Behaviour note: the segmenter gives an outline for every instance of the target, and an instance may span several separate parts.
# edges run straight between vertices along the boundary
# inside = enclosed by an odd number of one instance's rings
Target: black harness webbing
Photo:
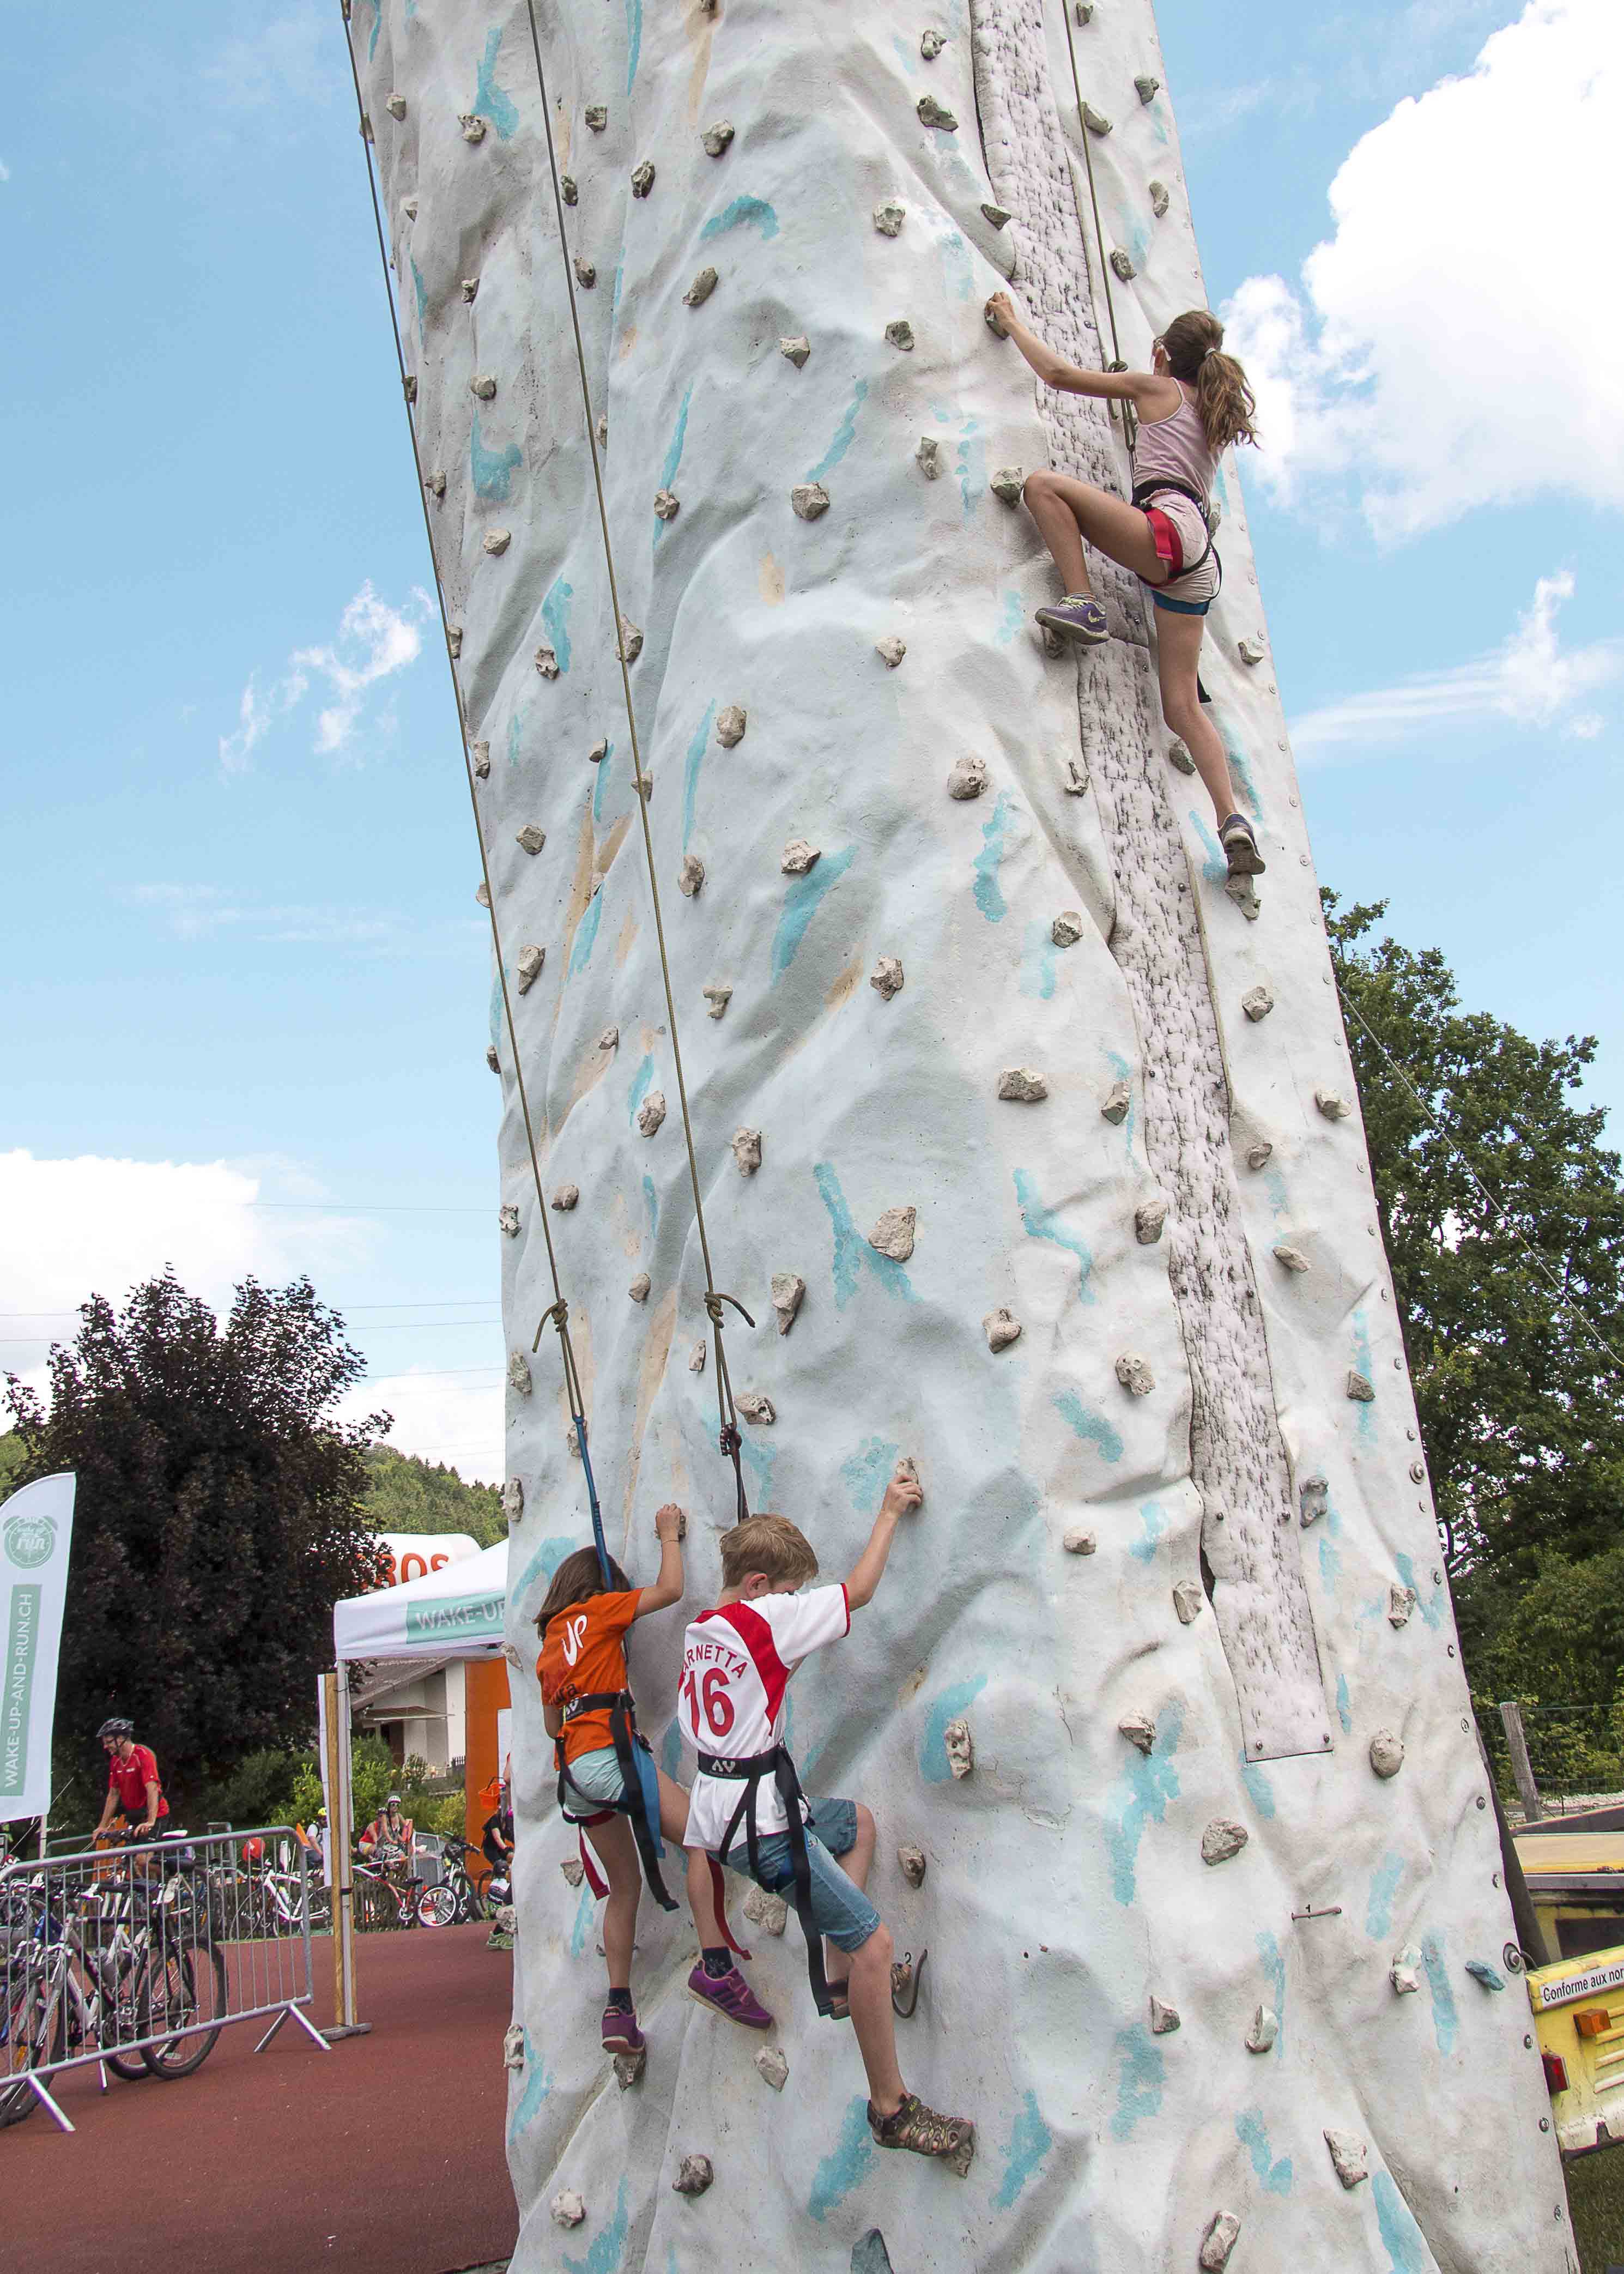
[[[756,1819],[756,1796],[762,1782],[771,1775],[784,1806],[793,1876],[793,1903],[807,1946],[808,1979],[816,2011],[823,2018],[831,2017],[831,1999],[823,1962],[822,1939],[811,1913],[811,1886],[805,1829],[808,1809],[791,1756],[782,1744],[756,1756],[736,1758],[697,1754],[699,1770],[707,1775],[743,1782],[744,1789],[715,1851],[725,1863],[742,1819],[752,1877],[759,1871],[758,1835]]]
[[[661,1874],[654,1827],[650,1825],[642,1783],[633,1752],[634,1744],[650,1751],[636,1729],[634,1701],[629,1691],[585,1694],[572,1700],[562,1709],[565,1724],[586,1711],[608,1711],[612,1738],[622,1779],[623,1798],[614,1803],[601,1802],[580,1788],[570,1775],[566,1760],[562,1730],[555,1740],[555,1759],[559,1773],[558,1802],[566,1821],[580,1825],[620,1811],[628,1817],[649,1889],[662,1909],[673,1911],[680,1907],[665,1889]],[[570,1811],[568,1796],[572,1791],[590,1814]]]

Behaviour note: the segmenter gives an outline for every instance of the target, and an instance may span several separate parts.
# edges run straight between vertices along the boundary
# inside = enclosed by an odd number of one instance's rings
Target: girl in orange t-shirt
[[[628,1986],[643,1875],[635,1834],[624,1810],[628,1796],[606,1706],[568,1711],[577,1700],[628,1690],[624,1638],[635,1620],[679,1602],[684,1592],[679,1508],[668,1502],[656,1515],[662,1563],[654,1586],[636,1589],[612,1558],[605,1591],[595,1548],[578,1549],[560,1563],[535,1622],[543,1645],[537,1664],[548,1734],[555,1738],[573,1801],[598,1802],[606,1812],[583,1827],[602,1864],[608,1891],[602,1926],[610,1993],[602,2024],[602,2045],[612,2053],[645,2050]],[[764,2031],[773,2017],[755,1999],[733,1963],[713,1883],[690,1884],[690,1900],[701,1945],[699,1999],[745,2026]],[[640,1754],[641,1781],[646,1801],[658,1793],[658,1833],[681,1846],[688,1821],[688,1794]]]

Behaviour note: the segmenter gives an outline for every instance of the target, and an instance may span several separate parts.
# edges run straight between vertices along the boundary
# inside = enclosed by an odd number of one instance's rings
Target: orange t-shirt
[[[564,1707],[579,1696],[620,1691],[628,1687],[623,1637],[636,1616],[642,1589],[600,1593],[559,1612],[549,1623],[536,1666],[545,1704]],[[582,1713],[566,1723],[562,1733],[566,1761],[613,1743],[609,1711],[599,1709]]]

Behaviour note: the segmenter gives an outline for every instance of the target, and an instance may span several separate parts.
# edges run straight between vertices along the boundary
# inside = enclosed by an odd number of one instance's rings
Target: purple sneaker
[[[612,2054],[644,2052],[646,2042],[634,2013],[611,2006],[605,2010],[602,2023],[602,2047]]]
[[[1059,636],[1082,644],[1098,644],[1105,642],[1109,636],[1103,608],[1091,595],[1066,595],[1061,601],[1037,609],[1035,621]]]
[[[773,2027],[773,2017],[756,1999],[735,1966],[720,1977],[707,1975],[702,1960],[688,1976],[687,1986],[691,1998],[744,2028],[764,2031]]]

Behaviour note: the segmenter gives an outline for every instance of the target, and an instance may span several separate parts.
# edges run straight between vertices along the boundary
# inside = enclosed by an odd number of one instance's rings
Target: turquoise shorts
[[[625,1799],[625,1785],[618,1757],[613,1745],[580,1755],[568,1764],[571,1792],[567,1788],[567,1796],[576,1801],[581,1794],[607,1807],[615,1807]],[[644,1805],[658,1856],[664,1856],[665,1849],[659,1833],[660,1815],[658,1773],[651,1757],[643,1746],[634,1743],[632,1754],[639,1772]]]
[[[881,1925],[879,1916],[866,1895],[840,1868],[835,1858],[848,1852],[856,1841],[856,1804],[848,1799],[812,1800],[806,1834],[812,1916],[817,1931],[848,1954],[859,1950]],[[793,1903],[793,1868],[788,1833],[780,1831],[757,1839],[758,1870],[751,1871],[748,1843],[737,1842],[721,1859],[730,1868]]]

